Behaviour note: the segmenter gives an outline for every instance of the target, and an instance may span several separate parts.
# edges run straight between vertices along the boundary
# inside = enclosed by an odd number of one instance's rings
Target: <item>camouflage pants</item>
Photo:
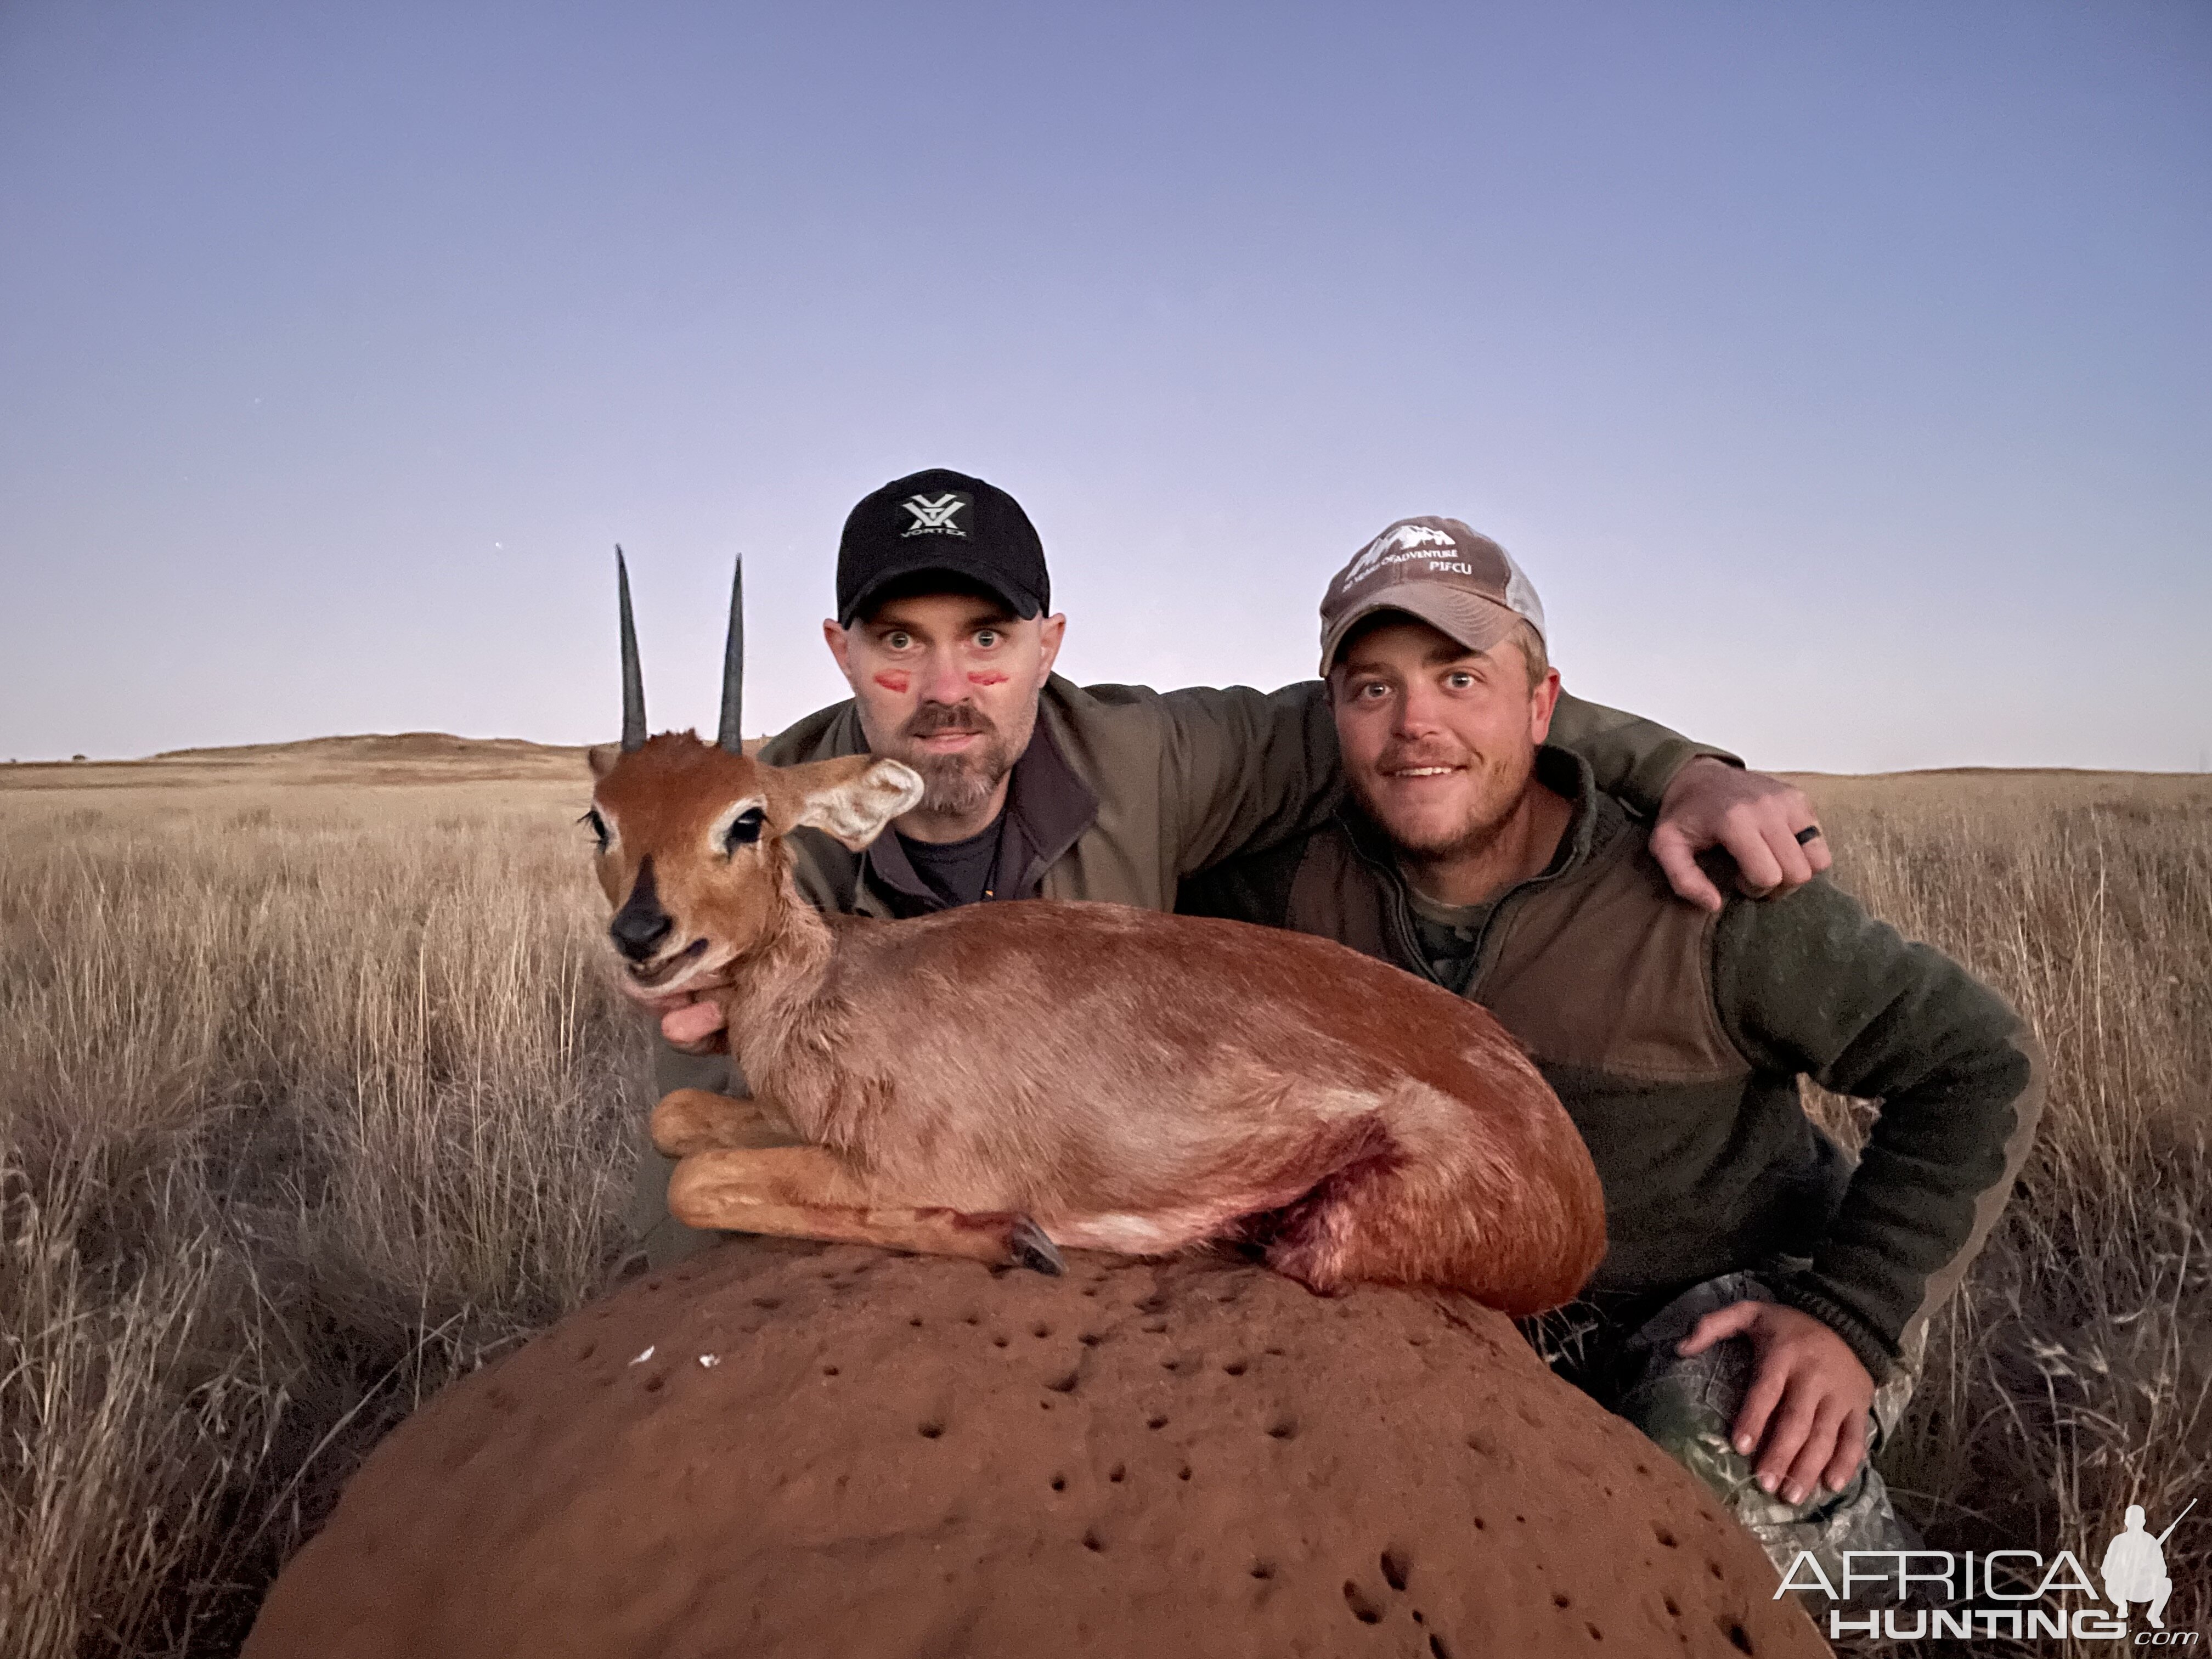
[[[1755,1274],[1738,1272],[1697,1285],[1650,1311],[1649,1300],[1605,1305],[1581,1302],[1536,1322],[1528,1334],[1548,1364],[1639,1430],[1699,1479],[1760,1542],[1780,1574],[1802,1551],[1814,1555],[1832,1582],[1840,1582],[1844,1552],[1917,1547],[1918,1540],[1895,1513],[1886,1485],[1873,1466],[1873,1453],[1896,1429],[1914,1384],[1921,1333],[1911,1333],[1905,1364],[1877,1389],[1869,1416],[1868,1458],[1840,1493],[1818,1487],[1804,1504],[1794,1505],[1759,1490],[1752,1459],[1735,1451],[1730,1431],[1751,1382],[1753,1356],[1750,1340],[1735,1337],[1686,1358],[1674,1351],[1702,1316],[1742,1300],[1772,1301],[1772,1294]]]

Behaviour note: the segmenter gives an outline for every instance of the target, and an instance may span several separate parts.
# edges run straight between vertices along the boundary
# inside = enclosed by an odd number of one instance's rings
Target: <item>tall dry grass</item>
[[[2005,993],[2040,1031],[2051,1060],[2049,1097],[2037,1147],[2011,1206],[1960,1298],[1933,1327],[1927,1368],[1901,1438],[1882,1463],[1933,1547],[2073,1549],[2093,1577],[2129,1503],[2143,1504],[2155,1533],[2197,1498],[2200,1501],[2167,1542],[2171,1630],[2201,1631],[2212,1622],[2212,780],[1955,775],[1810,782],[1838,852],[1838,878],[1889,921],[1952,953]],[[1865,1112],[1829,1102],[1831,1120],[1863,1129]],[[2051,1655],[2072,1646],[2042,1640],[2018,1650]]]
[[[375,1437],[424,1395],[582,1299],[608,1258],[646,1067],[642,1033],[596,979],[571,789],[515,783],[481,787],[0,792],[0,1652],[15,1657],[232,1651],[265,1583]],[[1958,1306],[1935,1328],[1925,1383],[1885,1463],[1908,1509],[1939,1547],[2099,1550],[2135,1500],[2160,1525],[2191,1495],[2208,1500],[2169,1543],[2177,1630],[2212,1618],[2212,1170],[2205,1138],[2212,1063],[2212,783],[1995,777],[1814,781],[1848,883],[1883,914],[1971,963],[2030,1014],[2055,1060],[2045,1130],[2015,1202]],[[1864,1114],[1832,1101],[1820,1107],[1849,1128]]]
[[[315,790],[294,799],[218,792],[106,793],[93,808],[5,796],[0,884],[0,1651],[15,1658],[234,1651],[264,1586],[374,1439],[433,1389],[582,1300],[604,1267],[643,1073],[641,1033],[598,981],[576,847],[556,791]]]

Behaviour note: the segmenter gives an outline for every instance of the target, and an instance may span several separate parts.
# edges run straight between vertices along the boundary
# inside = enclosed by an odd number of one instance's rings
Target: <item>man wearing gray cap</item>
[[[1764,903],[1732,896],[1717,914],[1681,904],[1650,851],[1642,815],[1599,787],[1584,759],[1546,742],[1561,692],[1534,584],[1498,544],[1453,519],[1423,517],[1392,524],[1334,577],[1322,602],[1322,664],[1350,796],[1323,827],[1187,883],[1180,908],[1314,933],[1350,945],[1485,1005],[1525,1044],[1583,1133],[1607,1193],[1608,1253],[1583,1299],[1531,1333],[1559,1370],[1633,1422],[1711,1486],[1784,1570],[1802,1548],[1832,1567],[1843,1550],[1899,1547],[1898,1522],[1866,1454],[1902,1412],[1930,1315],[1960,1284],[2011,1189],[2041,1105],[2034,1041],[2003,1000],[1930,948],[1905,942],[1824,878]],[[1797,1090],[1803,1076],[1840,1093],[1882,1101],[1880,1120],[1856,1164],[1806,1118]]]

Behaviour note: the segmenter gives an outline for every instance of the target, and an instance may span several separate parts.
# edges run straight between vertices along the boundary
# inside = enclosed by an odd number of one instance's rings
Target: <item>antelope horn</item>
[[[627,570],[621,548],[617,544],[623,714],[621,750],[629,751],[641,749],[647,738],[641,672],[634,623]]]
[[[732,754],[742,753],[742,703],[744,663],[744,634],[742,556],[736,561],[726,642],[718,746]]]

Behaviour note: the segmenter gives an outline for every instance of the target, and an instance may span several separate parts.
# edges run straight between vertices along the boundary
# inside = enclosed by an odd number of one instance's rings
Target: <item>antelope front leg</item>
[[[735,1097],[701,1090],[684,1089],[672,1091],[659,1102],[651,1115],[650,1129],[654,1146],[666,1156],[681,1158],[709,1148],[760,1148],[795,1146],[805,1144],[773,1105],[754,1097]]]
[[[1028,1216],[1013,1212],[965,1213],[945,1207],[880,1205],[836,1155],[818,1146],[801,1146],[756,1148],[715,1147],[692,1152],[680,1161],[669,1182],[670,1213],[688,1227],[868,1244],[1029,1268],[1055,1276],[1064,1269],[1058,1249]]]

